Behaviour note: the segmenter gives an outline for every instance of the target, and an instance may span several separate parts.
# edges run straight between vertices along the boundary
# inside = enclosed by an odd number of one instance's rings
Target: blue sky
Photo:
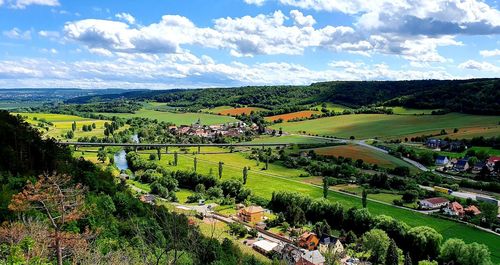
[[[170,88],[289,84],[293,85],[332,80],[378,80],[443,79],[500,76],[500,10],[498,1],[466,0],[352,0],[348,1],[336,0],[143,0],[86,1],[70,0],[0,0],[0,87],[150,88],[155,89]]]

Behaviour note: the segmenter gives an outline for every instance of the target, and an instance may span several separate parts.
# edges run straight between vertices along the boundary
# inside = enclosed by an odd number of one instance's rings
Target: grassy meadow
[[[418,109],[402,107],[390,107],[388,108],[392,109],[394,114],[401,115],[429,115],[433,112],[431,111],[436,111],[439,109]]]
[[[72,129],[73,122],[76,122],[77,128],[74,134],[74,139],[85,136],[90,137],[95,136],[100,138],[104,137],[104,125],[106,122],[111,123],[111,121],[107,120],[99,120],[87,118],[71,115],[57,114],[43,113],[17,113],[20,115],[29,123],[38,128],[42,131],[44,135],[48,137],[52,137],[58,139],[65,139],[64,135]],[[48,125],[48,131],[38,126],[42,119],[53,124],[52,126]],[[82,128],[83,125],[91,125],[95,123],[97,127],[91,131],[83,131]],[[119,131],[129,126],[126,125],[118,130]]]
[[[359,139],[373,138],[377,137],[382,138],[401,138],[406,136],[410,136],[426,134],[437,134],[443,129],[452,132],[455,127],[460,131],[475,130],[482,128],[487,128],[492,133],[500,134],[499,116],[488,116],[472,115],[456,113],[452,113],[444,115],[400,115],[366,114],[342,115],[317,119],[294,122],[286,122],[270,126],[275,129],[282,127],[284,131],[297,133],[304,132],[311,134],[334,136],[346,138],[353,136]],[[453,133],[448,136],[453,137]]]
[[[252,140],[251,143],[280,143],[303,144],[318,144],[331,143],[335,143],[336,141],[332,139],[321,138],[317,137],[312,137],[300,135],[293,135],[273,136],[275,137],[269,136],[264,135],[259,137]]]
[[[300,174],[306,172],[298,169],[291,169],[271,163],[269,170],[262,170],[264,163],[257,165],[257,161],[247,159],[244,153],[234,153],[212,154],[197,154],[198,163],[197,168],[200,173],[217,175],[218,161],[224,161],[222,179],[228,179],[232,178],[241,179],[243,167],[248,166],[250,170],[248,176],[247,187],[251,188],[255,194],[269,199],[274,191],[284,190],[301,193],[316,198],[322,198],[322,187],[306,183],[310,181],[312,177],[300,178]],[[428,216],[423,214],[373,201],[369,201],[368,208],[372,214],[379,215],[383,214],[391,216],[405,222],[411,226],[427,225],[437,230],[446,238],[460,238],[467,242],[481,242],[487,245],[492,253],[492,257],[495,262],[500,262],[500,237],[463,224]],[[173,160],[173,155],[163,155],[158,163],[170,170],[193,170],[193,154],[179,154],[178,166],[169,165]],[[341,203],[345,207],[361,207],[361,199],[356,197],[333,191],[329,192],[328,200]],[[224,149],[212,148],[202,148],[202,152],[228,152]],[[376,198],[384,195],[370,195],[369,198],[385,201],[391,200],[394,195],[390,198]],[[150,151],[142,151],[141,155],[148,160]]]
[[[173,123],[177,125],[189,125],[195,123],[199,118],[202,124],[207,125],[221,124],[229,122],[236,122],[237,120],[233,117],[217,115],[208,114],[204,113],[178,113],[162,111],[157,111],[149,109],[142,109],[133,113],[97,113],[103,115],[107,117],[111,117],[116,116],[122,118],[132,118],[137,117],[153,119],[157,119],[158,121],[169,122]]]
[[[351,108],[338,104],[336,104],[329,102],[324,104],[326,104],[326,107],[325,107],[328,111],[332,111],[336,113],[341,113],[345,110],[349,110]],[[317,105],[311,108],[311,110],[319,110],[323,109],[322,103]]]

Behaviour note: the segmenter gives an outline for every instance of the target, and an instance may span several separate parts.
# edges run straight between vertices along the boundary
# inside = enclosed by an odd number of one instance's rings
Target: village
[[[213,125],[203,125],[199,118],[197,122],[190,125],[182,125],[178,126],[174,125],[169,126],[168,129],[172,134],[178,135],[197,136],[202,138],[206,138],[214,140],[218,138],[227,137],[236,137],[245,136],[245,134],[252,134],[256,132],[260,128],[254,123],[249,125],[244,122],[237,122],[221,124]]]

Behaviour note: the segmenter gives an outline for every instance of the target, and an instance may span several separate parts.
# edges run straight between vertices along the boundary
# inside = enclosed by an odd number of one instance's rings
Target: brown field
[[[362,159],[365,163],[376,164],[380,166],[380,167],[393,168],[397,166],[410,166],[405,162],[387,154],[380,152],[374,150],[369,148],[357,145],[340,145],[336,146],[326,147],[314,149],[317,154],[328,156],[334,156],[338,157],[340,156],[353,159],[353,160]]]
[[[218,112],[218,114],[224,115],[237,116],[235,115],[249,114],[253,111],[254,112],[256,112],[264,110],[265,109],[254,107],[244,107],[242,108],[236,108],[228,109]]]
[[[274,121],[280,119],[280,118],[284,120],[284,121],[288,121],[297,118],[308,118],[312,116],[314,114],[319,114],[322,112],[318,111],[311,111],[307,110],[309,111],[302,111],[284,114],[267,117],[265,117],[265,120],[270,121]]]

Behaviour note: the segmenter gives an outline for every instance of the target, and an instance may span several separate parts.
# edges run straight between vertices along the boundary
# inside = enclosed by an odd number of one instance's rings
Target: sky
[[[479,77],[500,77],[500,3],[496,0],[215,0],[0,0],[0,88],[143,88],[156,89],[241,86],[254,85],[307,85],[314,82],[338,80],[401,80],[424,79],[457,79]]]

